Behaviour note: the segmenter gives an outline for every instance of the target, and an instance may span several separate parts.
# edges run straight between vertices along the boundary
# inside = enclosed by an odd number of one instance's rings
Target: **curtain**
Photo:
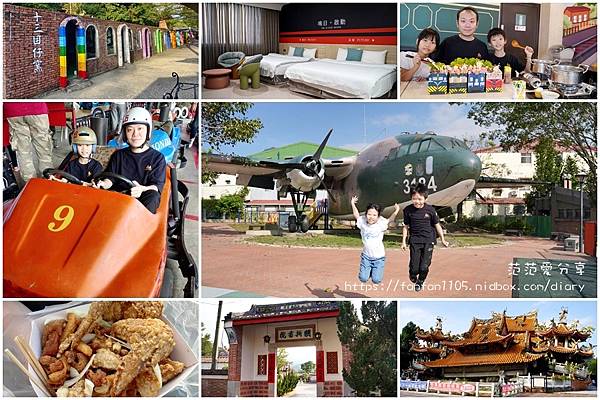
[[[248,56],[258,54],[266,54],[278,51],[279,33],[279,11],[266,9],[242,4],[220,3],[202,3],[202,9],[204,22],[202,27],[203,35],[201,57],[202,55],[202,70],[218,68],[217,59],[221,54],[231,51],[241,51]]]

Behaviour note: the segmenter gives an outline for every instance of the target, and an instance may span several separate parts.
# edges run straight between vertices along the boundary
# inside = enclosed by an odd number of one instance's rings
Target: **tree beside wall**
[[[362,324],[356,310],[351,302],[341,302],[340,307],[340,314],[337,319],[338,335],[342,344],[348,347],[352,354],[352,358],[349,369],[343,368],[344,381],[355,391],[357,396],[364,397],[377,395],[385,397],[396,397],[397,393],[397,309],[396,302],[375,301],[362,302],[361,310]]]

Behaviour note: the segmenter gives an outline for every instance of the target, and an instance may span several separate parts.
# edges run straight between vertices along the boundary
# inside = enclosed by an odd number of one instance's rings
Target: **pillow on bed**
[[[363,50],[362,55],[361,62],[371,64],[385,64],[385,61],[387,50],[379,51],[373,51]]]
[[[338,48],[336,59],[336,60],[345,61],[347,57],[347,49],[345,48]]]
[[[317,48],[310,49],[306,48],[304,48],[303,57],[312,58],[316,58],[316,54]]]
[[[363,52],[364,51],[360,49],[348,48],[347,50],[347,54],[346,61],[361,61]]]
[[[295,56],[302,57],[304,52],[304,48],[300,47],[296,47],[294,51],[293,56]]]
[[[289,56],[293,56],[294,54],[294,52],[296,48],[292,46],[289,46],[288,52],[287,55]]]

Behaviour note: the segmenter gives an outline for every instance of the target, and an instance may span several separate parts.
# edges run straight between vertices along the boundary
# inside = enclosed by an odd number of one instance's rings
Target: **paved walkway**
[[[171,90],[175,83],[175,79],[170,75],[174,70],[180,77],[180,82],[199,83],[198,58],[198,46],[193,46],[170,49],[146,59],[140,60],[90,78],[92,85],[79,90],[66,92],[62,90],[54,90],[38,97],[44,99],[124,99],[162,99],[163,95]],[[179,98],[193,99],[199,97],[199,89],[195,97],[192,90],[179,92]]]
[[[296,388],[289,394],[284,397],[305,397],[316,398],[317,391],[316,388],[316,383],[308,383],[298,382]]]
[[[357,277],[360,249],[316,248],[302,248],[259,245],[242,242],[245,235],[222,223],[202,223],[202,286],[280,297],[322,297],[326,298],[367,297],[479,297],[505,298],[512,297],[513,283],[508,267],[515,257],[533,259],[557,259],[595,263],[595,259],[559,250],[554,242],[542,239],[507,237],[504,245],[464,248],[436,248],[425,290],[417,293],[408,278],[408,253],[398,249],[387,250],[386,268],[384,281],[379,285],[361,284]]]
[[[513,398],[525,397],[536,397],[534,398],[543,397],[561,398],[572,397],[591,397],[596,398],[598,392],[594,391],[572,391],[562,392],[542,393],[538,393],[524,392],[517,395],[513,396]],[[464,397],[459,395],[439,394],[434,393],[416,392],[412,391],[400,390],[400,398],[421,397],[429,397],[427,398],[436,397]]]

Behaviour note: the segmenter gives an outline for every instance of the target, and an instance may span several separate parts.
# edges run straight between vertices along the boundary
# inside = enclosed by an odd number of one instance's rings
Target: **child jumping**
[[[439,218],[434,207],[426,203],[428,192],[425,184],[418,184],[410,189],[412,204],[403,209],[404,225],[402,239],[402,250],[406,250],[407,246],[406,239],[407,235],[410,229],[410,236],[409,240],[410,248],[409,275],[411,282],[415,283],[415,291],[420,291],[427,276],[432,258],[434,246],[436,242],[436,231],[439,236],[443,245],[448,248],[449,244],[445,239],[443,231],[439,222]]]
[[[383,243],[383,239],[384,233],[388,228],[389,221],[393,221],[396,217],[400,209],[398,204],[394,204],[394,211],[388,220],[380,215],[381,207],[377,204],[370,203],[366,209],[365,215],[361,216],[356,206],[358,199],[357,195],[351,198],[351,204],[354,216],[356,220],[356,226],[360,229],[362,242],[364,246],[361,255],[360,267],[358,277],[361,282],[366,283],[370,277],[374,284],[379,284],[383,279],[385,260],[385,251]]]

